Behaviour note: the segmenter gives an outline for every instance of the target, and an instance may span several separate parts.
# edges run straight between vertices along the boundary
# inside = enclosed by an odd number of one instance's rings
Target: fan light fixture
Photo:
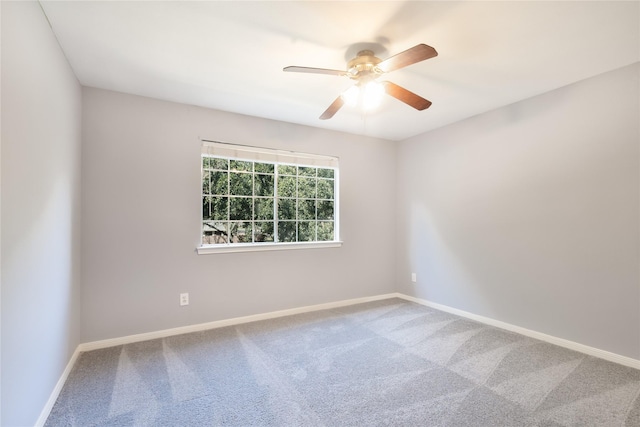
[[[353,108],[359,105],[366,111],[371,111],[379,106],[385,93],[383,85],[373,80],[372,80],[362,85],[355,85],[351,87],[341,95],[346,105]]]
[[[383,96],[385,93],[384,87],[379,82],[375,81],[371,81],[367,83],[363,89],[362,106],[364,110],[371,110],[377,108],[381,104]]]

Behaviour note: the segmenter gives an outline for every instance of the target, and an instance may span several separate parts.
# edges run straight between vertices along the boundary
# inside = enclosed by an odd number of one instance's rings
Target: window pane
[[[274,196],[274,175],[270,175],[256,174],[255,177],[255,194],[253,195],[260,196]]]
[[[212,219],[217,220],[228,220],[228,209],[229,197],[210,197],[211,203],[211,213]]]
[[[318,177],[330,178],[334,178],[334,171],[335,170],[331,169],[318,168]]]
[[[203,171],[202,174],[202,194],[210,194],[210,174],[212,174],[208,171]]]
[[[241,220],[250,221],[252,218],[252,198],[246,197],[231,197],[230,200],[230,220]]]
[[[274,164],[266,163],[256,163],[254,164],[255,172],[258,173],[269,173],[273,174],[275,165]]]
[[[230,161],[226,159],[216,158],[210,158],[210,166],[212,169],[216,169],[225,171],[228,170],[229,162]]]
[[[253,163],[250,161],[231,160],[230,163],[230,169],[233,171],[247,171],[251,172]]]
[[[211,172],[211,181],[210,190],[211,194],[220,195],[227,195],[229,187],[228,180],[228,172],[214,171],[216,172]]]
[[[296,175],[296,166],[284,165],[278,165],[278,174],[283,175]]]
[[[201,161],[202,159],[202,167],[203,169],[207,169],[210,168],[210,162],[211,158],[206,156],[202,156]]]
[[[298,223],[298,241],[314,241],[316,236],[316,221],[304,221]]]
[[[298,175],[301,176],[316,177],[316,171],[317,169],[313,167],[302,167],[302,166],[298,168]]]
[[[316,198],[316,178],[306,178],[302,177],[298,179],[298,198]]]
[[[254,225],[254,242],[274,242],[274,222],[256,222]]]
[[[284,177],[279,177],[278,182],[278,197],[296,197],[296,177],[291,177],[286,176]]]
[[[334,201],[317,201],[317,220],[334,220]]]
[[[296,199],[278,199],[278,218],[281,220],[296,220]]]
[[[316,220],[316,200],[298,200],[298,220]]]
[[[213,219],[211,215],[211,206],[210,208],[211,197],[206,196],[202,196],[202,219],[204,220],[208,220]]]
[[[228,242],[227,229],[227,223],[214,222],[208,221],[203,221],[203,229],[202,244],[219,244]]]
[[[317,234],[317,241],[334,241],[334,222],[327,222],[323,221],[318,223]]]
[[[280,221],[278,224],[278,240],[281,242],[296,242],[296,221],[288,221],[284,222]]]
[[[317,186],[317,198],[322,199],[334,199],[334,181],[326,179],[318,179]]]
[[[230,222],[230,243],[252,243],[252,222]]]
[[[246,173],[233,173],[233,171],[230,175],[230,195],[240,195],[251,196],[253,193],[252,174]]]
[[[274,203],[273,199],[264,199],[256,198],[254,201],[254,220],[270,220],[274,219],[274,212],[273,207],[274,209],[273,203]]]

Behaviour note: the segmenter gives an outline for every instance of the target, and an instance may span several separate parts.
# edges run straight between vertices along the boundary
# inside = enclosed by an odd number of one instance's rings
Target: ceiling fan
[[[334,75],[339,76],[345,76],[355,81],[355,85],[339,96],[324,112],[320,117],[321,120],[330,119],[345,103],[349,103],[361,93],[364,97],[377,95],[385,93],[418,110],[423,110],[429,107],[432,103],[426,99],[402,87],[387,81],[377,82],[378,78],[384,74],[439,55],[434,48],[425,44],[419,44],[409,49],[383,60],[377,58],[372,50],[362,50],[357,53],[356,57],[348,62],[346,71],[320,68],[293,66],[284,67],[283,71]]]

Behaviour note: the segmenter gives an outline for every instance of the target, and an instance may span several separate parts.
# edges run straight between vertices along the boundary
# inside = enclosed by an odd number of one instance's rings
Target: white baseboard
[[[384,294],[382,295],[345,300],[277,311],[222,320],[175,328],[127,336],[111,339],[96,341],[80,344],[80,351],[88,351],[120,345],[194,332],[247,323],[257,321],[310,312],[346,306],[397,297],[397,294]]]
[[[42,427],[45,423],[66,381],[81,351],[79,345],[72,355],[63,372],[60,378],[56,384],[39,417],[36,422],[35,427]]]
[[[640,360],[635,359],[578,343],[546,334],[524,328],[504,322],[471,313],[444,305],[418,298],[398,293],[393,296],[400,298],[433,308],[493,326],[543,341],[592,356],[637,369],[640,369]]]

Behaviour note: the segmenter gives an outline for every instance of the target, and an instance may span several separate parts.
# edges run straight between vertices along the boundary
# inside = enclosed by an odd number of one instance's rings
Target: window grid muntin
[[[251,241],[246,243],[256,244],[269,243],[289,243],[290,241],[281,241],[279,234],[279,222],[294,223],[295,237],[294,242],[327,242],[336,241],[336,227],[337,203],[336,192],[337,168],[329,167],[302,166],[291,163],[281,162],[246,160],[232,157],[211,155],[202,153],[201,158],[201,166],[202,174],[209,171],[209,193],[201,196],[216,197],[211,192],[211,172],[218,171],[227,172],[227,219],[218,221],[214,219],[208,220],[202,219],[202,245],[218,245],[225,244],[229,245],[246,242],[232,242],[231,223],[250,223],[251,229]],[[231,220],[231,197],[250,197],[245,195],[231,195],[231,173],[243,173],[252,175],[251,216],[251,220]],[[286,177],[295,177],[295,197],[282,197],[282,199],[293,200],[295,204],[294,209],[295,215],[294,219],[281,220],[278,215],[279,199],[280,165],[295,168],[295,176],[290,174],[281,174]],[[226,223],[226,242],[218,243],[205,243],[205,225],[209,220],[214,226],[216,222]],[[255,212],[255,198],[273,199],[273,221],[257,220]],[[273,175],[274,179],[273,186],[273,196],[256,196],[255,179],[255,174],[268,175]],[[263,223],[271,222],[273,229],[273,241],[265,242],[256,241],[256,222]],[[299,182],[300,178],[313,178],[315,184],[314,198],[300,198],[299,191]],[[299,219],[299,200],[314,200],[314,217],[310,220]],[[318,209],[319,201],[333,202],[333,214],[331,219],[318,219]],[[314,227],[313,240],[300,241],[300,222],[313,223]],[[332,198],[318,198],[318,181],[332,182],[331,189]],[[322,224],[331,224],[330,240],[318,240],[318,232]],[[255,164],[273,164],[273,174],[266,172],[256,172]],[[231,170],[232,162],[251,163],[250,170]],[[225,160],[227,169],[214,168],[211,164],[213,159]],[[307,169],[314,169],[314,175],[301,175],[300,168]],[[319,171],[330,171],[329,177],[319,177]],[[213,218],[213,206],[209,202],[209,216]],[[210,167],[205,166],[208,158]]]

